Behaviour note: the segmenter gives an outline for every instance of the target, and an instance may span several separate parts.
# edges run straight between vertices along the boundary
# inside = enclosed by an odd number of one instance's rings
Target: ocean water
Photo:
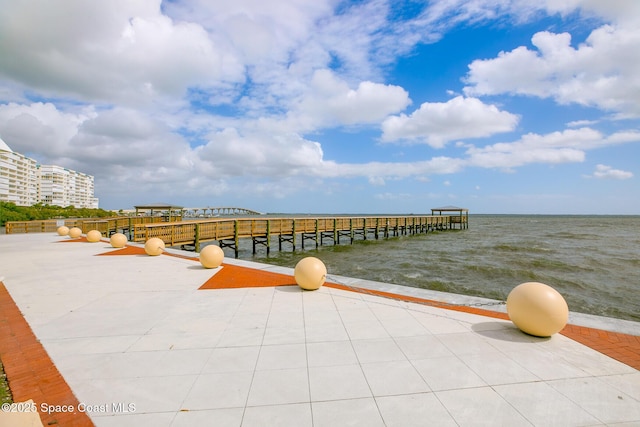
[[[327,242],[316,250],[314,242],[306,241],[304,250],[291,251],[291,245],[284,243],[282,251],[278,251],[277,241],[271,244],[271,252],[268,256],[264,247],[259,247],[257,255],[253,255],[250,241],[244,241],[240,248],[239,258],[277,265],[292,267],[304,256],[315,256],[323,260],[330,274],[361,278],[407,286],[416,287],[501,300],[506,300],[509,292],[520,283],[534,281],[545,283],[553,287],[563,295],[572,311],[631,320],[640,321],[640,216],[564,216],[530,215],[470,215],[469,229],[376,239],[356,240],[352,246],[345,238],[340,246]]]

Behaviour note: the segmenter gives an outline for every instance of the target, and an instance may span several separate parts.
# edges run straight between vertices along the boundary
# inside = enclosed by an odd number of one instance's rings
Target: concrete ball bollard
[[[219,267],[222,263],[224,258],[224,252],[219,246],[215,245],[207,245],[200,251],[199,258],[200,262],[204,268],[210,269]]]
[[[86,237],[87,241],[93,243],[98,242],[102,239],[102,234],[97,230],[89,230],[91,231],[87,232]]]
[[[517,286],[509,293],[506,304],[508,314],[511,320],[521,331],[533,336],[548,337],[562,330],[567,324],[569,311],[567,303],[560,293],[553,288],[545,284],[537,282],[526,282]]]
[[[165,244],[163,240],[156,237],[154,237],[147,240],[144,247],[146,253],[151,256],[156,256],[161,255],[165,248]]]
[[[73,239],[80,237],[82,233],[82,231],[81,229],[77,227],[74,227],[70,229],[68,234],[70,238],[75,238]]]
[[[126,244],[128,240],[126,236],[124,234],[120,233],[114,233],[110,238],[110,243],[112,247],[117,248],[123,248]]]
[[[326,279],[327,271],[325,264],[317,258],[313,257],[306,257],[299,261],[294,268],[294,274],[295,280],[299,287],[305,290],[317,290],[323,285]]]
[[[65,226],[61,226],[57,228],[57,234],[60,236],[67,236],[69,233],[69,228]]]

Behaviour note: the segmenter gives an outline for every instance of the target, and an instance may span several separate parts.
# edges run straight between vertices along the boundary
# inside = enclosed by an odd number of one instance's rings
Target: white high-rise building
[[[4,141],[0,138],[0,200],[14,203],[19,206],[31,206],[37,203],[66,207],[71,206],[79,208],[98,208],[98,199],[94,197],[94,177],[89,175],[53,165],[41,165],[35,160],[13,151]]]
[[[38,202],[38,188],[37,165],[36,161],[21,154],[13,152],[4,141],[0,140],[0,200],[14,203],[19,206],[30,206]]]

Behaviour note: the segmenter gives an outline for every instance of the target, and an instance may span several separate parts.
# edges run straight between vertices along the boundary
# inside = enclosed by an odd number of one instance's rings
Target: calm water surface
[[[528,281],[539,281],[554,287],[563,295],[572,311],[640,321],[640,216],[536,216],[514,215],[470,215],[470,229],[459,231],[448,231],[376,240],[359,240],[350,246],[345,238],[343,244],[291,252],[291,246],[285,243],[282,252],[277,251],[277,241],[271,245],[272,252],[268,257],[264,248],[252,256],[250,242],[244,242],[240,250],[240,258],[278,265],[293,267],[304,256],[315,256],[323,260],[331,274],[362,278],[401,285],[504,300],[513,287]],[[313,241],[306,241],[306,247],[314,246]]]

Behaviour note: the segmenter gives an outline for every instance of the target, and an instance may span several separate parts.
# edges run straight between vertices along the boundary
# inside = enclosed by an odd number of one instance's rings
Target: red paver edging
[[[610,357],[636,369],[640,371],[640,336],[637,336],[602,330],[573,325],[567,325],[560,333],[565,336],[602,353]]]
[[[293,286],[297,286],[294,276],[292,276],[271,272],[253,269],[227,264],[223,264],[221,270],[216,272],[209,280],[202,285],[199,289],[212,289],[235,288],[258,287]]]
[[[0,282],[0,355],[13,397],[14,402],[21,402],[32,399],[36,405],[42,422],[44,426],[53,425],[77,427],[95,426],[86,413],[77,411],[79,402],[64,379],[55,366],[44,348],[40,343],[5,287],[4,283]],[[60,412],[44,413],[40,410],[43,404],[47,406],[60,406],[75,408],[74,412]]]

